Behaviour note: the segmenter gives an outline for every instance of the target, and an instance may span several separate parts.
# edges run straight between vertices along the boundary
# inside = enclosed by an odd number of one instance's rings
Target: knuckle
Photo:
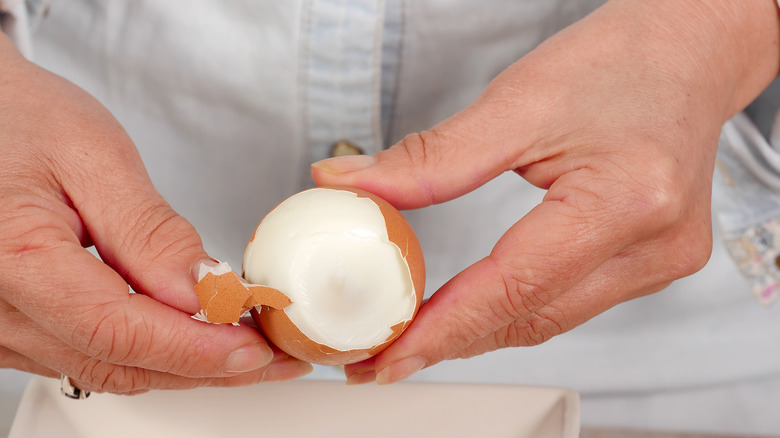
[[[194,229],[188,221],[172,210],[168,204],[162,201],[147,207],[139,212],[129,222],[134,226],[126,227],[123,247],[136,249],[131,254],[136,254],[137,258],[136,262],[153,263],[165,257],[174,256],[189,250],[200,248],[200,241]],[[128,272],[133,272],[132,267]]]
[[[647,157],[646,154],[628,157],[623,154],[618,154],[611,159],[602,161],[598,166],[578,168],[576,180],[566,188],[578,196],[571,197],[577,201],[576,210],[587,208],[586,217],[601,223],[605,220],[612,225],[616,220],[621,224],[620,228],[629,233],[653,234],[674,226],[684,217],[689,208],[688,202],[691,198],[681,183],[686,177],[674,160]]]
[[[684,181],[688,179],[683,170],[675,160],[658,157],[653,160],[653,167],[644,172],[629,175],[623,180],[628,182],[628,187],[631,192],[629,210],[637,217],[649,219],[652,229],[660,230],[676,226],[690,209],[691,197],[685,187]]]
[[[504,330],[497,334],[496,343],[503,347],[535,346],[543,343],[564,331],[563,325],[559,322],[559,318],[549,315],[544,311],[539,311],[531,314],[524,319],[513,322]]]
[[[501,269],[501,277],[503,284],[504,294],[498,301],[498,307],[494,306],[494,312],[505,321],[524,317],[533,312],[544,307],[549,302],[554,298],[551,287],[540,282],[535,282],[528,280],[535,277],[532,273],[525,269],[510,269]]]
[[[500,348],[509,347],[538,345],[563,332],[566,315],[558,311],[553,304],[556,296],[554,284],[550,283],[529,281],[528,278],[547,278],[533,275],[529,269],[501,269],[501,276],[504,286],[504,295],[492,309],[494,314],[502,323],[502,328],[494,333],[495,343]]]
[[[130,317],[124,312],[116,310],[115,306],[101,305],[85,312],[72,336],[72,345],[90,357],[110,363],[131,367],[144,367],[190,377],[202,377],[216,373],[209,365],[218,363],[215,353],[220,350],[213,342],[189,336],[186,331],[178,329],[174,324],[156,324],[154,320],[143,316]]]
[[[8,257],[13,257],[15,263],[25,262],[25,256],[36,256],[61,248],[64,243],[72,239],[68,229],[59,217],[43,212],[40,206],[29,204],[27,205],[15,205],[10,208],[12,215],[3,215],[0,219],[0,232],[4,237],[1,247],[3,256]]]
[[[681,191],[677,190],[670,184],[656,184],[653,186],[643,186],[637,190],[639,195],[638,199],[643,208],[639,210],[646,218],[651,218],[656,228],[666,228],[674,225],[682,218],[685,210],[685,202]]]
[[[90,358],[83,363],[79,372],[75,378],[85,389],[96,392],[104,392],[118,394],[133,394],[140,393],[152,388],[151,374],[145,370],[138,368],[118,366],[96,359]]]
[[[171,333],[165,336],[169,340],[168,349],[162,362],[165,364],[165,371],[188,377],[204,378],[214,376],[218,371],[211,369],[219,364],[219,358],[212,353],[217,350],[213,344],[200,339],[192,340],[185,342],[181,333]],[[213,360],[208,360],[211,356],[213,356]]]
[[[459,309],[459,312],[451,314],[452,319],[445,326],[445,331],[442,337],[448,341],[445,343],[440,343],[434,346],[431,352],[437,357],[448,359],[455,351],[459,351],[476,341],[489,335],[495,331],[497,326],[495,322],[485,317],[482,311],[475,309],[470,310],[464,309]]]
[[[633,158],[645,164],[642,172],[613,174],[616,180],[621,181],[625,196],[621,197],[623,204],[617,209],[623,213],[613,219],[622,223],[609,222],[613,230],[622,230],[633,242],[651,250],[648,254],[654,254],[650,259],[656,266],[664,268],[658,271],[660,282],[664,283],[693,274],[703,268],[709,260],[712,250],[712,227],[708,191],[695,181],[696,173],[681,166],[678,160],[658,153],[651,158],[645,154]]]
[[[403,162],[407,172],[411,173],[411,181],[417,197],[421,197],[432,204],[438,200],[432,182],[427,177],[432,169],[436,169],[441,161],[439,150],[434,145],[440,144],[439,135],[434,129],[410,134],[384,153],[398,155]]]
[[[87,342],[83,349],[86,354],[92,357],[115,361],[117,356],[121,352],[117,349],[118,343],[117,337],[126,331],[121,328],[117,327],[117,316],[110,314],[106,314],[104,310],[105,306],[99,306],[92,310],[93,315],[86,317],[80,325],[89,325],[83,329],[87,332],[88,336],[82,338]]]
[[[102,390],[108,392],[121,394],[136,393],[151,388],[151,383],[149,373],[142,369],[110,366],[107,371],[102,381]]]
[[[105,303],[91,308],[79,322],[72,335],[72,344],[89,356],[95,358],[118,364],[135,364],[141,358],[148,354],[150,343],[151,331],[144,317],[131,319],[113,303]]]
[[[395,149],[404,153],[408,159],[409,163],[415,165],[419,165],[427,163],[436,158],[435,151],[431,146],[435,141],[437,135],[435,131],[430,130],[428,131],[422,131],[418,133],[413,133],[406,136],[397,144]]]
[[[684,277],[694,274],[703,268],[708,262],[712,253],[713,243],[713,239],[711,227],[704,224],[695,224],[688,226],[685,231],[675,234],[670,246],[675,248],[673,255],[667,262],[670,265],[668,270],[669,276],[668,280],[672,281]]]
[[[559,323],[558,319],[546,314],[546,312],[540,311],[532,313],[526,322],[526,330],[521,332],[525,335],[521,338],[526,342],[526,345],[538,345],[545,342],[558,334],[564,331],[563,326]]]
[[[704,267],[709,261],[712,254],[713,241],[712,234],[708,232],[708,234],[700,236],[700,239],[694,239],[691,245],[688,246],[689,249],[684,258],[681,266],[683,276],[691,275],[704,268]]]
[[[656,176],[651,178],[651,183],[642,184],[636,191],[642,207],[638,211],[646,220],[639,222],[648,227],[645,231],[645,236],[663,246],[663,250],[659,251],[661,262],[666,266],[667,280],[673,280],[690,275],[700,270],[709,260],[712,250],[713,241],[709,197],[702,197],[700,192],[691,192],[684,181],[688,178],[677,165],[662,162],[656,166]]]

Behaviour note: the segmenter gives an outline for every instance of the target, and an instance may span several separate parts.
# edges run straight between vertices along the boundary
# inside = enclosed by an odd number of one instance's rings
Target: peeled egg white
[[[368,358],[385,348],[410,324],[423,299],[425,273],[422,251],[413,230],[398,210],[379,197],[359,189],[340,187],[324,187],[303,191],[287,199],[268,214],[257,227],[247,246],[243,261],[244,277],[249,283],[266,285],[282,292],[293,302],[282,310],[264,307],[252,314],[267,338],[285,352],[304,361],[325,365],[348,364]]]

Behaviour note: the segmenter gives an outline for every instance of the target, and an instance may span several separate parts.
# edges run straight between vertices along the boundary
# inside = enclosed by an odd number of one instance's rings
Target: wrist
[[[618,17],[623,15],[634,28],[630,31],[641,38],[637,42],[655,62],[667,63],[672,75],[688,85],[692,94],[697,92],[704,101],[721,111],[720,122],[724,122],[751,102],[777,75],[780,68],[780,62],[778,6],[776,0],[747,0],[735,2],[730,0],[656,0],[652,2],[637,0],[612,0],[607,8],[615,7]]]
[[[576,156],[577,167],[609,165],[597,152],[584,159],[583,151],[622,152],[631,143],[634,152],[645,151],[646,157],[673,156],[680,162],[699,162],[706,168],[712,163],[721,127],[731,117],[750,103],[777,75],[780,64],[778,8],[774,0],[744,0],[737,2],[726,0],[611,0],[592,14],[553,36],[497,77],[475,104],[490,109],[490,114],[497,114],[495,132],[506,132],[506,116],[510,115],[521,122],[522,131],[512,132],[510,138],[521,138],[517,146],[521,152],[508,166],[522,170],[523,176],[542,187],[547,187],[573,167],[570,158]]]

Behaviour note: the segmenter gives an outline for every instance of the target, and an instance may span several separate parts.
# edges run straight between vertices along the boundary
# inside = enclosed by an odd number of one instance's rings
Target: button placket
[[[335,156],[363,154],[372,154],[381,149],[380,95],[382,40],[384,17],[384,0],[311,0],[304,9],[302,42],[301,57],[302,130],[306,155],[302,164],[307,168],[313,162]],[[308,172],[304,172],[304,187],[312,184]]]

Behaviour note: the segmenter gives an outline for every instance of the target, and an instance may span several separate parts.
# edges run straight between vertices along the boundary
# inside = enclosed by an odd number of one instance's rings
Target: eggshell
[[[389,240],[397,246],[408,267],[414,290],[416,302],[412,317],[391,327],[392,334],[382,342],[370,348],[339,350],[314,341],[304,334],[288,316],[283,309],[276,309],[266,306],[257,307],[250,313],[266,337],[279,348],[294,357],[312,363],[324,365],[340,365],[357,362],[368,358],[378,353],[391,344],[411,322],[421,305],[424,293],[425,271],[422,249],[412,228],[400,212],[384,199],[363,190],[347,187],[323,187],[329,189],[346,191],[354,193],[360,198],[368,198],[378,206],[384,218]],[[249,245],[254,240],[255,232],[250,240]],[[262,221],[258,227],[262,226]]]

